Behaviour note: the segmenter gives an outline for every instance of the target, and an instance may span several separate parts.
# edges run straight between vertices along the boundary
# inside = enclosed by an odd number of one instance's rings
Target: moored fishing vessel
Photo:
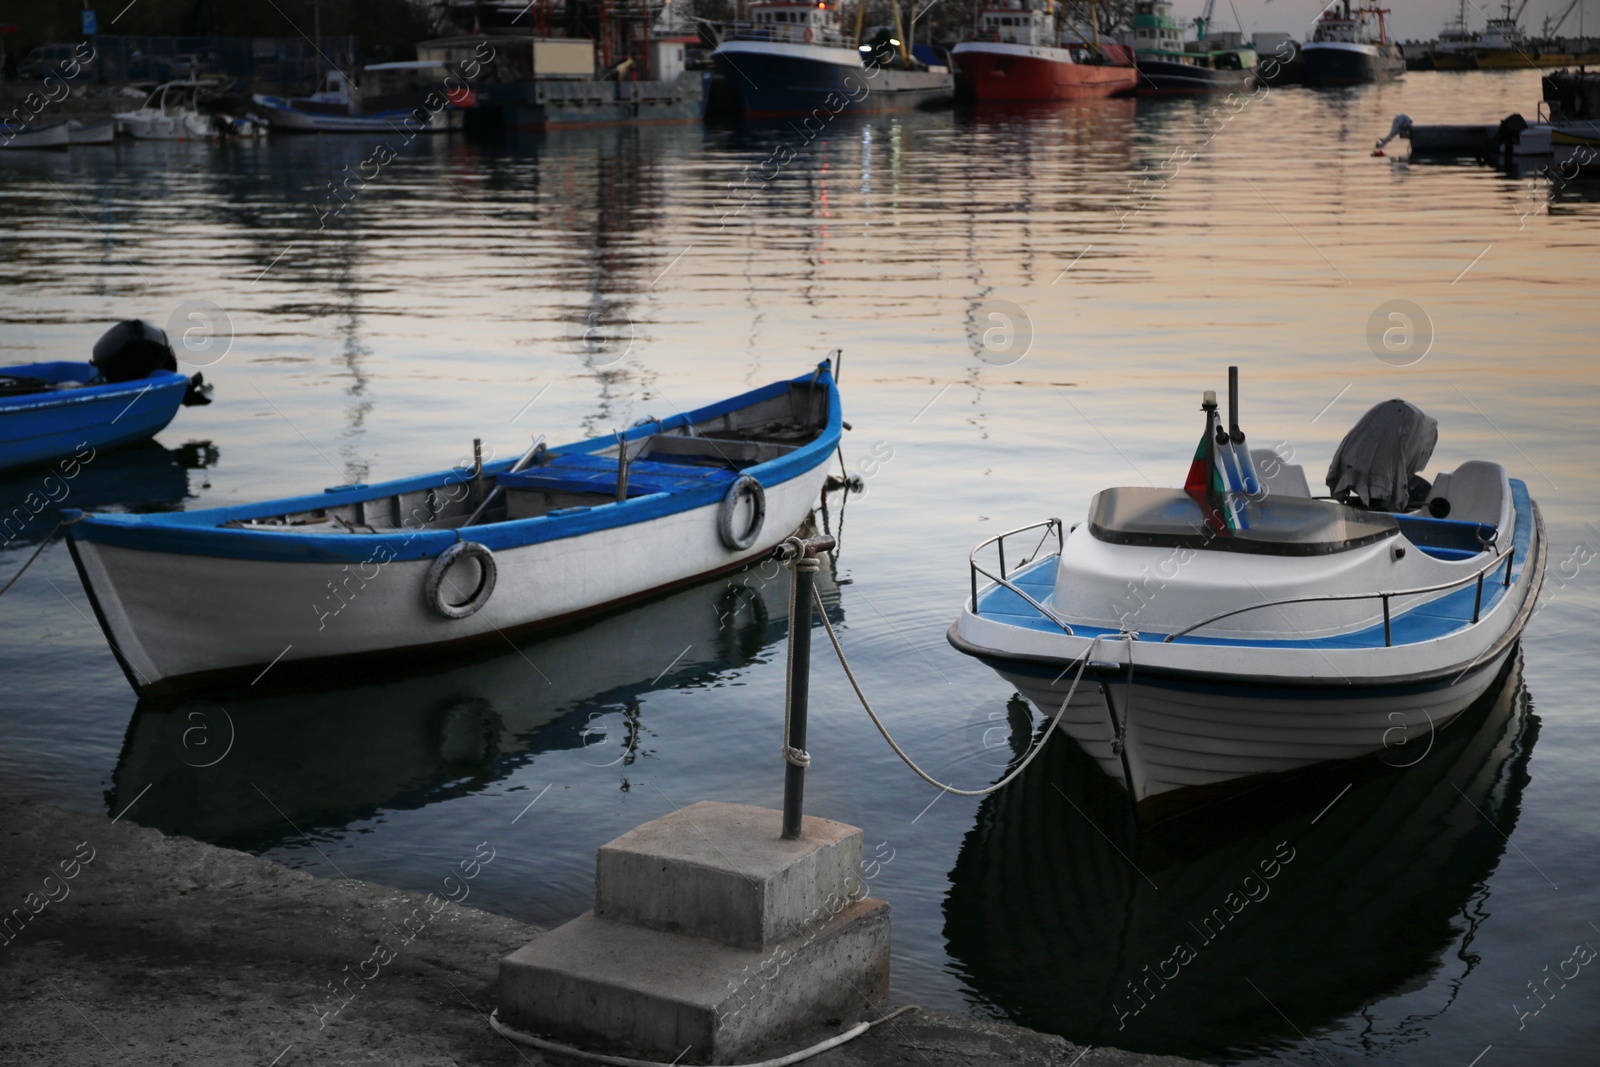
[[[1183,29],[1171,18],[1172,6],[1168,0],[1136,0],[1129,43],[1133,50],[1138,77],[1136,91],[1142,94],[1182,94],[1227,91],[1249,87],[1257,60],[1255,51],[1232,41],[1222,47],[1213,47],[1206,38],[1211,4],[1207,6],[1207,15],[1199,19],[1200,40],[1185,43]]]
[[[547,450],[541,441],[519,458],[371,485],[340,486],[309,496],[166,515],[87,514],[69,528],[71,551],[102,627],[131,684],[139,691],[252,677],[280,660],[296,663],[502,641],[506,633],[564,622],[746,564],[772,549],[803,522],[824,481],[824,467],[838,442],[842,417],[829,363],[809,374],[665,419],[645,421],[624,433]]]
[[[1205,431],[1184,489],[1122,488],[1101,491],[1091,503],[1088,521],[1067,530],[1055,519],[1024,529],[1043,544],[1053,533],[1059,550],[1005,566],[1006,534],[974,549],[971,598],[948,636],[957,649],[983,659],[1061,726],[1126,789],[1143,818],[1151,821],[1302,767],[1379,752],[1396,734],[1428,732],[1454,717],[1486,689],[1505,662],[1533,609],[1546,558],[1542,519],[1525,486],[1493,462],[1469,461],[1427,483],[1414,476],[1431,456],[1437,424],[1401,400],[1369,411],[1336,452],[1327,483],[1334,498],[1313,499],[1303,472],[1267,451],[1250,452],[1236,423],[1224,431],[1208,392]],[[1000,559],[997,575],[977,554],[996,544]]]
[[[1075,43],[1067,43],[1054,6],[1041,7],[1037,0],[1013,0],[999,6],[982,8],[973,37],[955,46],[952,55],[958,71],[957,91],[978,101],[1034,101],[1107,96],[1133,90],[1138,77],[1127,47],[1113,44],[1101,47],[1096,29],[1089,40],[1078,37]]]
[[[894,110],[948,103],[954,97],[954,78],[948,64],[926,62],[912,54],[900,29],[869,44],[862,41],[865,5],[858,5],[855,32],[848,39],[842,28],[838,3],[823,0],[813,3],[790,0],[758,0],[749,7],[751,22],[736,26],[711,56],[726,78],[746,117],[756,118]],[[893,12],[898,25],[900,15],[897,3]]]
[[[1474,53],[1481,35],[1469,28],[1466,8],[1468,0],[1461,0],[1457,17],[1445,25],[1428,53],[1432,69],[1444,71],[1475,69],[1477,65]]]
[[[462,128],[465,109],[475,106],[476,98],[470,89],[447,90],[442,87],[451,72],[440,63],[394,63],[369,66],[365,70],[366,93],[350,84],[343,72],[331,70],[324,75],[323,87],[308,97],[285,97],[257,94],[251,98],[273,127],[293,132],[385,132],[424,133],[445,132]],[[440,106],[429,108],[426,103],[428,92],[436,92]]]
[[[1303,83],[1310,86],[1332,87],[1384,82],[1403,77],[1406,67],[1404,54],[1401,47],[1388,39],[1385,18],[1389,11],[1374,5],[1352,6],[1351,0],[1338,0],[1337,5],[1326,10],[1318,21],[1311,41],[1305,44],[1302,51],[1304,64]]]

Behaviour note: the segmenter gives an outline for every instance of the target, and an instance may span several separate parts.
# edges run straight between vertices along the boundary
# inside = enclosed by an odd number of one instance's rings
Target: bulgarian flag
[[[1207,412],[1206,428],[1197,447],[1183,488],[1204,510],[1206,527],[1216,533],[1225,535],[1245,527],[1243,512],[1229,500],[1228,493],[1241,491],[1243,487],[1235,484],[1242,480],[1242,472],[1230,472],[1230,460],[1237,463],[1233,447],[1217,442],[1221,432],[1216,411],[1212,409]]]

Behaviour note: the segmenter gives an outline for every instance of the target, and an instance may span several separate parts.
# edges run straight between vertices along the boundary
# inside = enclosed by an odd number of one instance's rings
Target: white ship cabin
[[[1344,0],[1340,8],[1331,8],[1325,12],[1317,24],[1312,38],[1313,42],[1376,43],[1387,43],[1386,29],[1384,17],[1389,10],[1375,7],[1352,8],[1348,0]],[[1367,26],[1370,15],[1377,15],[1378,30],[1376,38]]]
[[[978,39],[982,41],[1045,47],[1052,47],[1057,44],[1054,17],[1039,8],[1028,8],[1015,5],[982,9],[978,25]]]
[[[751,19],[748,36],[761,39],[797,43],[827,44],[836,46],[844,44],[838,2],[830,3],[819,0],[809,3],[786,0],[770,0],[752,4],[749,9]]]

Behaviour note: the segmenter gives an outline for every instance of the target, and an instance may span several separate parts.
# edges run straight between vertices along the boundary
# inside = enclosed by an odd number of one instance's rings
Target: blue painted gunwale
[[[1395,647],[1435,640],[1469,629],[1476,589],[1473,582],[1440,597],[1392,616],[1391,633]],[[1369,649],[1386,647],[1381,623],[1357,631],[1320,638],[1291,638],[1267,640],[1214,637],[1192,634],[1176,639],[1173,644],[1284,649]],[[1498,569],[1485,579],[1482,611],[1485,615],[1521,582],[1530,559],[1534,523],[1531,497],[1524,481],[1510,478],[1515,518],[1513,538],[1515,549],[1511,587],[1502,586]],[[993,620],[998,615],[1005,624],[1054,634],[1061,630],[1010,590],[997,586],[980,594],[980,615]],[[1012,582],[1042,604],[1053,591],[1058,557],[1052,554],[1009,576]],[[1116,636],[1118,630],[1073,624],[1073,633],[1079,637]],[[1142,640],[1160,641],[1167,635],[1151,630],[1140,630]],[[1012,661],[1006,660],[1007,669],[1013,669]]]
[[[0,469],[12,469],[52,461],[73,454],[79,447],[109,448],[144,440],[163,430],[175,415],[188,387],[188,380],[181,372],[159,371],[138,380],[0,398]],[[39,377],[53,383],[71,380],[91,381],[99,371],[90,363],[57,361],[0,367],[0,375]]]
[[[145,514],[90,514],[68,528],[69,536],[87,543],[171,554],[254,561],[345,564],[379,561],[430,559],[464,537],[454,529],[368,534],[347,533],[323,534],[229,528],[224,523],[351,504],[462,482],[460,472],[455,468],[378,484],[334,487],[317,494],[179,513]],[[707,480],[707,484],[676,492],[658,492],[592,508],[471,527],[471,540],[499,551],[646,522],[720,502],[727,490],[727,482]],[[828,422],[815,440],[784,456],[743,469],[769,490],[825,463],[839,443],[843,412],[827,360],[815,380],[828,391]],[[624,438],[633,440],[720,415],[787,392],[791,385],[811,382],[813,374],[806,374],[625,431]],[[615,436],[609,435],[550,449],[556,453],[581,455],[598,452],[615,443]],[[485,464],[485,474],[494,475],[507,471],[514,459]],[[68,509],[62,517],[73,519],[80,513]]]

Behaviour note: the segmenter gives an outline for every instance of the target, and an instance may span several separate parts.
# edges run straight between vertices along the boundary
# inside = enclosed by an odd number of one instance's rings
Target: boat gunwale
[[[141,378],[115,383],[85,384],[75,388],[22,394],[12,397],[0,397],[0,416],[30,412],[48,411],[153,391],[187,388],[189,379],[179,371],[157,370]],[[68,360],[16,365],[0,368],[0,374],[55,363],[85,366],[93,369],[93,364]]]
[[[290,528],[243,528],[225,523],[343,506],[463,483],[471,477],[456,467],[381,483],[331,487],[321,493],[172,513],[146,514],[63,512],[70,538],[111,547],[218,558],[280,562],[338,564],[431,558],[465,536],[456,527],[373,532],[314,533]],[[663,491],[577,511],[482,523],[471,527],[472,538],[494,551],[517,548],[644,522],[720,502],[728,487],[716,483],[675,492]],[[818,466],[837,445],[842,427],[842,409],[828,360],[815,371],[628,429],[622,436],[628,442],[738,410],[787,393],[794,385],[819,385],[827,388],[827,414],[815,438],[786,454],[742,469],[739,473],[755,476],[766,490],[789,481]],[[551,449],[552,453],[591,454],[615,446],[615,436],[606,435]],[[509,458],[484,465],[486,477],[507,472],[516,459]]]

